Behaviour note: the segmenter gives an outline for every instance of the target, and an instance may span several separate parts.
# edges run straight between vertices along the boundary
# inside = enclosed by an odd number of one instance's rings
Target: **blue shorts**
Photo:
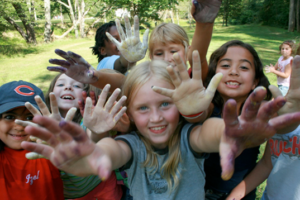
[[[278,85],[278,87],[283,96],[286,96],[287,92],[288,92],[289,88],[288,86]]]

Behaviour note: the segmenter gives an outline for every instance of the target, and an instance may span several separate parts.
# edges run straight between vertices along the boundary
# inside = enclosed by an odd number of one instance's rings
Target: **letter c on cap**
[[[23,96],[31,96],[35,94],[34,92],[25,93],[20,91],[21,88],[26,88],[32,91],[34,91],[34,89],[33,89],[29,86],[25,85],[21,85],[17,87],[13,90],[18,94],[19,94]]]

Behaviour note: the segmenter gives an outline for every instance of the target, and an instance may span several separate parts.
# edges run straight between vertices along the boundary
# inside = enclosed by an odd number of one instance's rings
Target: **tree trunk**
[[[169,12],[170,14],[172,23],[174,23],[173,10],[172,8]]]
[[[36,45],[36,39],[34,30],[32,24],[27,19],[24,11],[20,3],[12,3],[12,4],[15,9],[18,16],[22,22],[26,30],[26,42],[32,44]]]
[[[10,24],[14,26],[14,27],[26,41],[28,44],[27,40],[27,36],[25,32],[24,34],[24,32],[20,26],[18,26],[12,18],[7,16],[3,16],[6,21]]]
[[[78,38],[78,30],[76,20],[74,14],[73,8],[70,0],[68,0],[70,12],[71,18],[73,25],[73,26],[75,33],[75,37]]]
[[[50,0],[44,0],[45,17],[45,22],[46,20],[45,24],[44,35],[44,40],[46,43],[50,42],[51,38],[51,33],[52,35],[51,28],[51,13]]]
[[[60,14],[62,26],[64,26],[64,17],[62,11],[62,5],[60,3]]]
[[[34,0],[31,1],[31,5],[30,10],[31,8],[30,14],[31,18],[31,22],[34,24],[35,20],[36,22],[36,18],[35,14],[36,15],[35,10],[35,6],[34,2],[35,4]]]
[[[296,9],[296,19],[297,27],[297,31],[300,32],[300,0],[297,0]]]
[[[295,28],[295,0],[290,0],[289,15],[289,21],[288,30],[289,32],[293,32]]]
[[[82,0],[81,3],[80,10],[78,10],[78,12],[80,16],[79,15],[80,25],[80,32],[81,38],[82,38],[86,37],[85,32],[85,23],[84,16],[85,8],[85,4],[84,0]]]
[[[179,26],[179,13],[178,8],[176,11],[177,23]]]

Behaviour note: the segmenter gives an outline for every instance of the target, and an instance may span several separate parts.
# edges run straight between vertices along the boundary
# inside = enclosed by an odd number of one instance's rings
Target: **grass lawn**
[[[31,82],[35,84],[45,92],[46,92],[50,82],[57,73],[47,71],[45,67],[49,66],[48,60],[51,58],[59,58],[53,51],[58,48],[67,51],[72,51],[84,57],[92,66],[97,67],[97,58],[92,53],[90,47],[94,45],[94,32],[85,39],[75,39],[72,35],[63,40],[57,40],[50,44],[43,44],[41,35],[43,30],[39,26],[39,44],[36,46],[27,46],[25,43],[15,31],[11,31],[1,32],[3,37],[0,37],[0,85],[13,80],[23,80]],[[230,40],[238,39],[253,45],[261,58],[264,65],[271,64],[269,63],[275,64],[280,55],[279,52],[279,45],[285,40],[292,39],[296,39],[300,37],[300,33],[290,33],[285,30],[278,28],[255,25],[239,25],[224,27],[218,21],[215,25],[212,40],[208,52],[207,58],[209,58],[210,54],[224,43]],[[187,32],[191,40],[192,38],[195,27],[189,25],[187,22],[182,20],[180,24]],[[261,199],[260,198],[265,186],[265,182],[257,189],[257,199]],[[276,85],[276,79],[275,75],[266,74],[272,84]],[[264,151],[264,145],[262,145],[260,150]]]

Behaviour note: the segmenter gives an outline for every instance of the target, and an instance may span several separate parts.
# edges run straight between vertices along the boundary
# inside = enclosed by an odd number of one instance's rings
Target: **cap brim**
[[[15,108],[26,106],[25,105],[26,102],[10,102],[8,103],[2,104],[0,107],[0,114],[1,114]],[[39,110],[39,107],[37,105],[33,104],[32,105]]]

